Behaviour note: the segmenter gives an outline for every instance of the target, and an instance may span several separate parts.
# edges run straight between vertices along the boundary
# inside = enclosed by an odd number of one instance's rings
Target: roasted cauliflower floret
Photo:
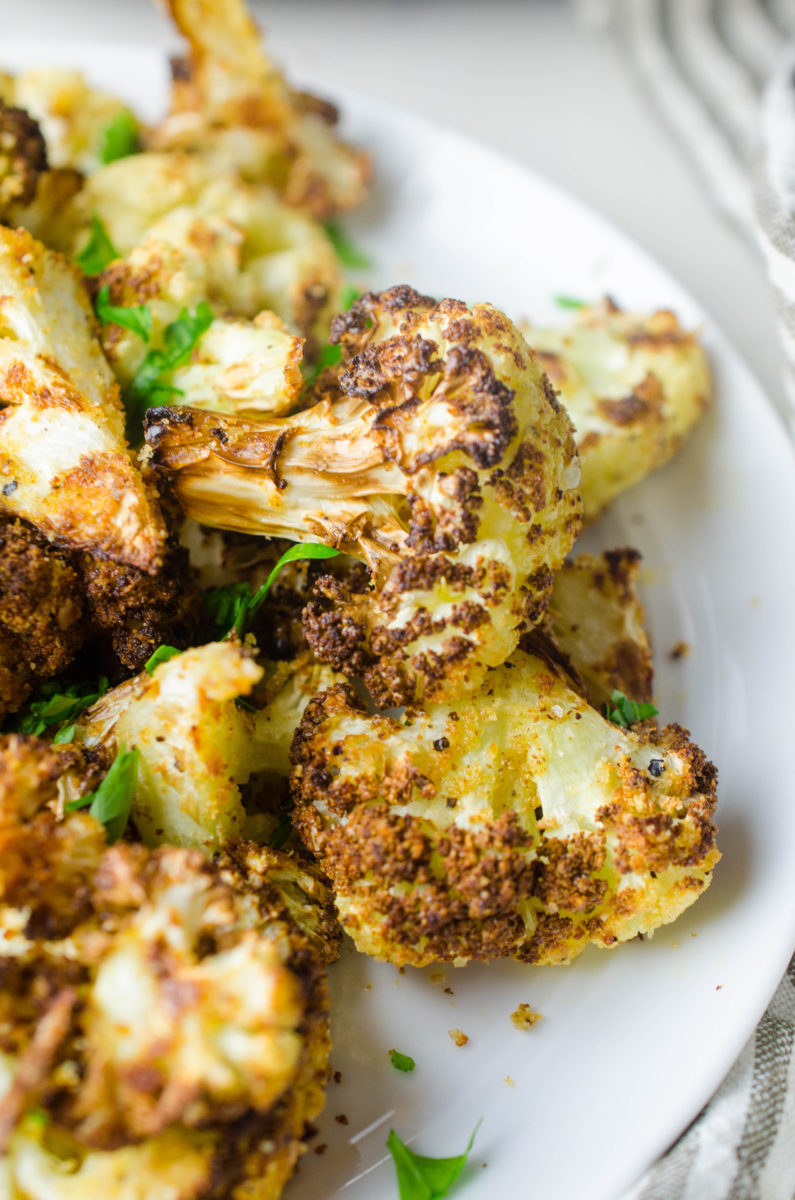
[[[73,255],[86,244],[93,215],[98,214],[121,258],[128,259],[139,246],[130,274],[133,289],[140,287],[139,276],[154,295],[169,297],[169,289],[192,286],[199,277],[206,299],[220,312],[250,318],[265,310],[274,312],[296,334],[323,342],[340,288],[340,269],[334,249],[323,228],[306,216],[286,206],[265,186],[248,184],[231,174],[215,173],[203,159],[177,153],[146,153],[114,162],[93,174],[63,213],[59,248]],[[175,268],[171,251],[183,252],[179,267],[183,279],[172,280]]]
[[[212,864],[198,852],[168,847],[154,852],[127,843],[105,848],[102,827],[84,812],[56,819],[50,796],[38,812],[20,780],[11,803],[0,800],[1,831],[43,845],[73,889],[59,926],[49,926],[39,911],[50,899],[0,874],[0,925],[4,938],[0,1032],[0,1133],[6,1153],[0,1178],[13,1196],[39,1200],[62,1196],[101,1197],[97,1187],[112,1186],[114,1195],[172,1200],[173,1196],[276,1200],[300,1153],[303,1129],[322,1107],[329,1047],[326,986],[316,937],[332,918],[307,914],[329,898],[303,867],[293,870],[291,857],[244,845]],[[299,903],[295,896],[308,878],[313,888]],[[40,819],[48,821],[48,839],[37,830]],[[307,919],[308,937],[296,922]],[[173,1165],[184,1158],[183,1175]]]
[[[21,230],[0,229],[0,390],[0,512],[24,518],[52,542],[149,571],[156,570],[161,561],[165,529],[155,495],[146,485],[127,447],[124,434],[124,416],[117,385],[96,338],[93,314],[78,271]]]
[[[492,306],[433,301],[405,287],[359,299],[351,311],[335,319],[334,339],[343,347],[339,374],[322,376],[320,401],[290,418],[249,423],[185,409],[152,409],[147,416],[147,436],[157,468],[171,479],[187,516],[214,527],[327,543],[368,564],[373,584],[359,594],[331,576],[322,578],[304,616],[307,638],[317,657],[345,673],[362,675],[377,704],[384,706],[452,694],[476,686],[486,668],[503,662],[517,644],[521,622],[540,620],[548,601],[553,575],[572,543],[579,525],[578,468],[569,422],[528,349],[509,321]]]
[[[36,532],[20,523],[0,517],[0,721],[21,707],[37,682],[52,678],[67,667],[83,643],[83,600],[78,573],[65,557],[59,554]]]
[[[47,148],[41,131],[36,121],[25,110],[6,104],[0,98],[0,217],[5,221],[11,206],[30,204],[35,198],[40,177],[48,168]]]
[[[153,149],[182,148],[196,152],[216,170],[233,170],[249,181],[267,183],[276,188],[287,203],[322,218],[351,209],[363,201],[371,169],[368,155],[341,142],[334,131],[339,116],[334,106],[306,94],[293,92],[267,56],[259,33],[242,0],[167,0],[166,6],[177,27],[190,44],[190,57],[174,62],[171,112],[165,120],[147,132],[147,142]]]
[[[546,661],[517,650],[505,665],[491,672],[475,694],[396,717],[369,715],[350,687],[336,687],[309,703],[293,746],[295,824],[332,882],[341,922],[363,952],[401,965],[510,956],[534,963],[568,962],[590,942],[607,947],[672,920],[706,888],[718,856],[711,819],[715,803],[715,771],[681,729],[627,731],[609,722],[559,679]]]
[[[569,658],[585,685],[585,695],[593,706],[601,709],[610,699],[613,691],[618,689],[635,702],[649,702],[652,698],[653,669],[650,643],[643,623],[644,615],[635,586],[641,555],[633,549],[617,549],[597,556],[582,554],[563,566],[555,577],[549,611],[549,628],[555,642]]]
[[[599,305],[581,307],[570,327],[549,329],[523,325],[523,332],[550,377],[574,423],[582,467],[581,488],[585,520],[596,518],[612,499],[666,462],[703,414],[711,399],[712,385],[707,358],[695,334],[682,329],[673,313],[663,309],[648,316],[622,311],[608,300]]]
[[[213,850],[242,835],[266,841],[278,825],[276,780],[286,780],[290,769],[289,756],[293,733],[310,698],[336,681],[335,674],[305,653],[290,663],[273,664],[266,673],[249,648],[230,641],[212,643],[182,653],[112,689],[80,717],[75,737],[79,745],[107,747],[115,752],[122,745],[137,747],[139,755],[138,784],[130,817],[147,845],[173,844]],[[264,799],[265,811],[255,804],[249,812],[240,789],[256,776],[263,776],[261,789],[251,784],[251,800]],[[258,706],[235,703],[248,695]]]
[[[279,416],[296,405],[303,383],[301,371],[302,340],[289,332],[279,318],[271,312],[261,312],[251,321],[242,317],[217,316],[198,340],[188,362],[160,375],[159,385],[175,389],[174,402],[226,413],[256,416],[262,412]],[[97,288],[107,288],[108,303],[118,307],[145,306],[151,317],[151,332],[146,343],[137,333],[111,321],[102,324],[101,337],[104,350],[125,393],[135,402],[136,375],[151,348],[162,349],[164,331],[186,311],[194,311],[210,291],[205,260],[173,246],[149,240],[134,248],[127,259],[118,259],[99,276]]]
[[[54,168],[71,168],[83,173],[89,173],[101,166],[109,153],[107,142],[109,128],[122,119],[130,125],[129,141],[134,141],[136,122],[127,106],[119,99],[90,86],[80,72],[71,69],[49,67],[26,71],[14,76],[3,76],[0,80],[0,94],[7,104],[17,105],[24,110],[37,122],[46,141],[48,160]]]

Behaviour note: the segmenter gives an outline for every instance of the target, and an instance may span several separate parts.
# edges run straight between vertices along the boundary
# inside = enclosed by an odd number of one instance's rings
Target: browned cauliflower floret
[[[60,818],[56,778],[73,749],[56,754],[33,740],[14,739],[0,747],[0,834],[4,850],[0,881],[0,923],[5,951],[0,962],[0,1140],[5,1152],[0,1179],[21,1200],[69,1197],[98,1200],[115,1193],[114,1180],[133,1179],[135,1200],[242,1199],[251,1195],[276,1200],[296,1163],[305,1126],[322,1107],[329,1048],[323,939],[334,940],[328,895],[309,869],[274,851],[241,845],[210,863],[198,851],[170,848],[153,851],[124,842],[107,849],[101,824],[82,811]],[[14,865],[28,842],[28,860],[43,852],[60,904],[44,888],[37,890]]]
[[[304,616],[307,638],[317,657],[348,674],[362,674],[377,704],[384,706],[456,693],[477,685],[486,668],[503,662],[516,645],[523,621],[537,622],[546,608],[554,570],[560,566],[579,528],[578,466],[569,422],[527,346],[508,319],[491,306],[432,300],[404,287],[361,298],[348,313],[336,319],[334,338],[342,347],[343,362],[336,377],[324,376],[320,401],[290,418],[249,423],[185,409],[150,409],[147,434],[155,465],[170,478],[188,516],[210,526],[300,540],[320,540],[368,564],[373,581],[359,594],[332,576],[322,578]]]
[[[646,315],[621,310],[609,299],[598,305],[583,305],[569,326],[547,329],[526,325],[521,328],[558,391],[575,426],[577,446],[582,460],[581,490],[586,521],[594,518],[620,493],[668,461],[703,414],[713,394],[708,360],[696,334],[683,328],[672,311],[662,310]]]
[[[341,142],[335,131],[338,115],[334,106],[309,95],[292,91],[266,55],[262,39],[242,0],[167,0],[166,6],[177,27],[190,44],[190,57],[174,62],[171,114],[147,133],[147,144],[157,149],[178,147],[197,152],[217,170],[234,170],[247,180],[266,182],[278,190],[286,202],[321,218],[351,209],[363,201],[371,169],[368,155]]]
[[[10,205],[29,205],[35,198],[40,177],[48,168],[46,144],[38,124],[25,110],[5,104],[0,98],[0,219],[6,219]]]
[[[59,554],[35,531],[23,524],[0,516],[0,721],[22,706],[37,682],[51,678],[67,667],[84,641],[83,600],[79,575],[66,556]]]
[[[22,230],[0,229],[0,386],[4,406],[0,411],[0,512],[27,520],[55,545],[81,550],[153,573],[162,560],[165,529],[155,494],[145,483],[125,441],[125,417],[117,385],[96,338],[94,316],[79,271]]]
[[[567,962],[590,942],[607,947],[672,920],[706,888],[718,856],[711,819],[715,803],[715,771],[681,728],[625,730],[606,720],[558,677],[547,661],[518,650],[471,695],[409,711],[401,718],[369,714],[349,686],[335,687],[308,705],[293,746],[295,824],[332,882],[341,921],[361,951],[402,965],[510,956],[534,963]]]

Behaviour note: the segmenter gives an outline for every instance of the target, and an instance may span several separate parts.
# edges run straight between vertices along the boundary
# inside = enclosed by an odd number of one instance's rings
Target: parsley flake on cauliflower
[[[432,698],[477,686],[486,668],[502,663],[516,646],[522,622],[537,623],[546,608],[553,580],[579,529],[578,465],[569,421],[516,328],[492,306],[433,301],[404,286],[360,298],[350,311],[335,319],[333,338],[343,350],[340,368],[322,374],[313,393],[316,403],[292,417],[249,422],[186,409],[151,409],[146,434],[156,467],[171,480],[187,516],[216,528],[326,543],[367,564],[371,585],[359,593],[332,576],[321,577],[305,614],[306,637],[317,658],[348,674],[360,674],[380,707]]]

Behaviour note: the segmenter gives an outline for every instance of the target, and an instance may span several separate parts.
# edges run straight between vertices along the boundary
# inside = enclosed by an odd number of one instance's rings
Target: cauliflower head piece
[[[364,199],[370,175],[369,155],[340,141],[335,128],[339,116],[334,106],[305,93],[294,92],[267,56],[260,34],[243,0],[167,0],[167,11],[190,47],[188,57],[174,62],[171,113],[147,133],[148,144],[154,149],[182,148],[198,154],[217,171],[232,170],[251,182],[264,182],[275,188],[287,203],[322,219],[355,207]]]
[[[408,711],[402,718],[370,714],[349,686],[335,687],[309,703],[293,745],[295,824],[331,880],[342,925],[362,951],[395,964],[419,964],[510,956],[532,963],[568,963],[588,945],[611,946],[675,919],[707,887],[718,856],[713,818],[716,772],[681,728],[625,730],[606,720],[556,674],[549,661],[517,650],[470,695]]]
[[[516,646],[522,622],[538,623],[548,603],[554,571],[560,566],[579,529],[578,465],[569,421],[528,348],[509,320],[491,306],[433,301],[404,286],[361,299],[335,322],[334,339],[343,349],[340,369],[320,377],[313,405],[288,418],[249,422],[183,409],[150,409],[145,428],[156,468],[170,478],[187,517],[220,529],[323,542],[367,564],[372,582],[360,593],[333,576],[322,577],[305,612],[305,634],[317,658],[348,674],[361,674],[377,705],[386,706],[456,694],[476,685],[487,668],[503,662]]]
[[[108,849],[102,826],[85,812],[63,813],[64,785],[71,773],[88,772],[86,752],[75,748],[50,749],[35,739],[13,738],[0,745],[0,837],[4,851],[0,883],[0,927],[3,937],[0,1055],[0,1140],[5,1151],[0,1177],[11,1195],[33,1199],[103,1196],[102,1186],[129,1197],[261,1197],[276,1200],[301,1153],[304,1127],[322,1107],[329,1048],[324,962],[329,956],[319,937],[333,930],[328,894],[310,868],[296,867],[293,857],[242,843],[210,862],[197,851],[169,847],[153,851],[123,841]],[[32,870],[20,869],[24,857],[33,865],[45,859],[47,887],[36,888]]]
[[[621,310],[609,299],[601,304],[579,308],[570,326],[548,329],[523,324],[523,332],[555,386],[575,426],[577,446],[582,460],[581,488],[585,520],[594,520],[617,495],[669,460],[708,407],[713,392],[707,357],[695,334],[682,328],[673,312],[663,309],[646,316]]]

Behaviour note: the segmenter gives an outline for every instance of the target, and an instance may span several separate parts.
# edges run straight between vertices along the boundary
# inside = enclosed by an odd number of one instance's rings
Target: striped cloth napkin
[[[582,19],[613,26],[646,93],[674,134],[723,215],[760,248],[776,298],[786,383],[795,430],[795,0],[578,0]],[[793,1200],[795,1196],[795,957],[762,1020],[716,1094],[677,1142],[621,1200]]]

